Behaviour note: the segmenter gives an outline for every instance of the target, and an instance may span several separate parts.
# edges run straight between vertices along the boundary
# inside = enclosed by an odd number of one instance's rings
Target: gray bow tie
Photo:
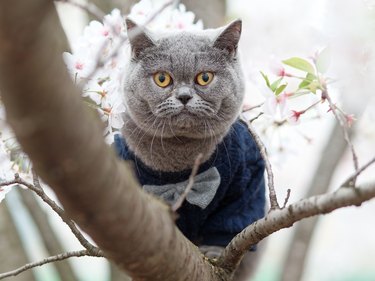
[[[198,206],[202,209],[205,209],[213,199],[215,195],[220,184],[220,175],[216,167],[212,167],[206,171],[195,176],[193,186],[185,199],[190,203]],[[143,188],[144,190],[157,196],[163,199],[170,204],[173,205],[183,193],[188,184],[188,180],[174,184],[159,185],[144,185]]]

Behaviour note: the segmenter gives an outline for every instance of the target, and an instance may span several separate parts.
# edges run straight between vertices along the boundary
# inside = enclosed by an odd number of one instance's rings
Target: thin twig
[[[181,207],[186,198],[188,194],[192,188],[194,184],[194,179],[198,171],[203,155],[202,153],[199,153],[195,160],[193,168],[188,180],[188,183],[183,193],[174,204],[171,208],[172,211],[175,212]]]
[[[65,212],[62,208],[57,205],[55,201],[48,197],[41,186],[39,180],[34,172],[34,178],[33,180],[36,185],[31,184],[22,179],[19,174],[15,174],[15,180],[0,183],[0,186],[5,186],[15,184],[23,185],[34,192],[46,203],[53,209],[67,225],[71,230],[75,237],[76,237],[83,247],[87,249],[92,255],[99,256],[104,256],[103,252],[97,247],[92,244],[86,239],[73,221],[67,217]]]
[[[31,170],[32,171],[33,181],[34,186],[42,191],[43,191],[43,189],[40,182],[39,178],[35,170],[34,169],[33,167]]]
[[[251,123],[258,119],[258,118],[264,114],[263,112],[260,112],[258,115],[250,119],[249,122]]]
[[[260,107],[263,106],[264,102],[261,103],[253,106],[251,106],[247,108],[243,108],[242,113],[244,113]]]
[[[87,250],[83,250],[79,251],[75,251],[64,253],[49,257],[40,261],[26,264],[14,270],[0,274],[0,279],[3,279],[8,277],[15,276],[23,272],[32,268],[44,265],[48,263],[65,260],[66,259],[73,257],[91,256],[95,256]]]
[[[354,167],[356,172],[358,171],[359,166],[358,162],[358,158],[352,142],[350,139],[347,125],[342,119],[336,111],[337,107],[332,101],[328,93],[326,86],[323,86],[322,95],[322,99],[328,101],[330,108],[332,111],[336,119],[339,123],[343,131],[345,140],[347,142],[351,152],[353,160]],[[356,178],[357,177],[354,177],[351,182],[352,182],[353,186],[355,186]]]
[[[291,192],[291,189],[287,189],[287,194],[285,199],[284,202],[282,209],[284,209],[286,206],[289,200]]]
[[[55,0],[58,2],[67,3],[71,5],[81,9],[85,11],[94,17],[99,20],[102,20],[106,14],[98,7],[93,3],[89,2],[85,3],[81,3],[71,0]]]
[[[260,138],[255,131],[250,123],[242,116],[240,116],[240,120],[245,124],[246,124],[248,129],[254,140],[260,151],[260,153],[265,163],[265,166],[268,178],[269,195],[270,201],[271,206],[270,211],[275,210],[280,208],[274,186],[274,179],[273,174],[272,167],[267,154],[266,148]]]
[[[360,174],[371,165],[375,163],[375,157],[369,161],[361,167],[352,175],[340,186],[343,187],[350,187],[355,186],[355,181]]]

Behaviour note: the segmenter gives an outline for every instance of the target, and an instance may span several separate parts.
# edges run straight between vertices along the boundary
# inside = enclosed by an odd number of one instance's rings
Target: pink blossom
[[[351,127],[354,122],[355,121],[357,120],[354,115],[355,114],[346,114],[345,117],[348,127]]]
[[[68,69],[71,73],[71,74],[74,78],[77,74],[79,78],[83,78],[87,76],[92,70],[93,69],[95,64],[93,59],[91,59],[88,57],[78,53],[74,54],[71,54],[67,52],[63,52],[63,59]]]
[[[271,58],[270,62],[269,67],[272,73],[279,77],[289,77],[292,75],[288,73],[287,73],[284,67],[279,60],[275,59],[276,58]]]
[[[80,70],[82,70],[84,68],[84,64],[82,62],[78,61],[76,61],[75,65],[75,69]]]
[[[287,98],[288,100],[289,95],[285,92],[277,96],[267,87],[262,85],[261,87],[261,91],[263,95],[264,95],[266,99],[264,103],[263,108],[265,114],[273,116],[274,118],[279,117],[280,119],[284,119],[288,116],[286,116],[288,109]]]

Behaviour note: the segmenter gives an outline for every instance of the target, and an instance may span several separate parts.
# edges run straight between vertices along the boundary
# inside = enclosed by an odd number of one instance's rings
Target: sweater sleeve
[[[240,232],[246,227],[255,221],[264,216],[265,208],[265,197],[264,162],[257,147],[247,131],[246,135],[238,140],[238,154],[236,161],[240,162],[230,183],[225,195],[215,209],[207,218],[201,230],[202,245],[226,246],[236,234]],[[255,248],[250,249],[255,251]]]

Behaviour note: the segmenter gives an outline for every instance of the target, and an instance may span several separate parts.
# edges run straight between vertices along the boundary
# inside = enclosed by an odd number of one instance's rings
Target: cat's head
[[[140,30],[134,22],[127,20],[127,24],[132,54],[131,60],[127,68],[124,79],[124,88],[128,116],[147,134],[159,137],[214,138],[219,139],[225,135],[239,114],[244,94],[244,84],[237,54],[237,48],[241,32],[241,21],[237,20],[223,28],[212,30],[188,32],[187,31],[162,34],[156,34],[144,29]]]

